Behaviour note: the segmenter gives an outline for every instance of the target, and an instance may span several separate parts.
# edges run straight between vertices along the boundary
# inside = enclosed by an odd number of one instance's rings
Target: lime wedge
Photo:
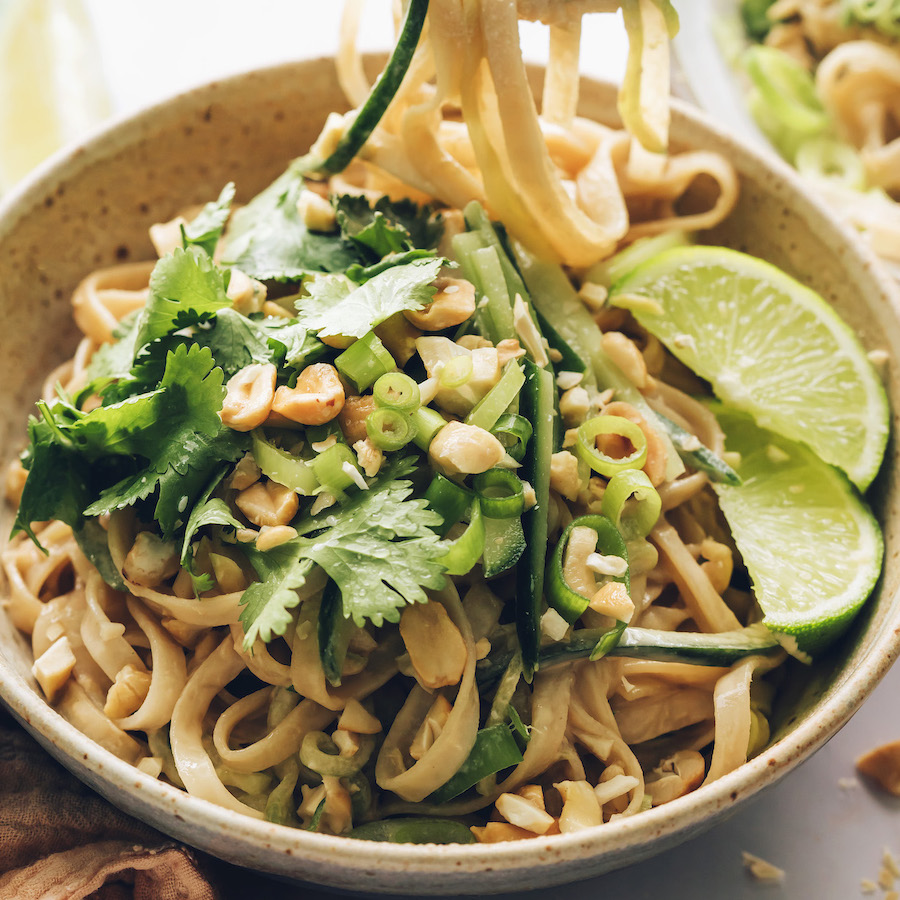
[[[716,395],[730,405],[748,412],[761,426],[808,445],[824,460],[840,468],[864,491],[879,470],[888,435],[889,412],[885,391],[856,336],[819,295],[766,262],[736,251],[716,247],[692,246],[663,251],[614,285],[609,302],[631,309],[638,321],[688,367],[710,382]]]
[[[726,436],[726,449],[741,454],[736,468],[743,482],[739,486],[713,485],[737,546],[750,575],[764,622],[788,651],[804,660],[821,652],[842,633],[872,591],[881,570],[883,543],[878,523],[841,472],[823,462],[805,446],[759,428],[748,415],[716,406],[715,411]]]

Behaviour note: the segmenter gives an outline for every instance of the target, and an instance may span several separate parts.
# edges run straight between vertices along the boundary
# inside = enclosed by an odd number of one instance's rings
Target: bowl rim
[[[553,864],[611,857],[628,851],[628,859],[596,870],[593,874],[638,860],[641,846],[646,857],[703,829],[739,801],[776,782],[829,740],[852,716],[900,654],[900,611],[895,594],[879,597],[879,603],[893,603],[892,617],[885,620],[866,657],[828,690],[817,709],[759,755],[714,782],[668,804],[585,831],[549,836],[530,841],[527,854],[519,843],[428,845],[357,841],[280,826],[218,806],[144,774],[88,738],[53,709],[9,663],[0,647],[0,700],[46,749],[112,802],[145,821],[156,811],[177,827],[166,829],[171,836],[221,856],[208,841],[198,840],[190,825],[214,829],[222,842],[247,841],[262,849],[252,864],[262,871],[358,890],[420,892],[429,885],[385,881],[400,876],[452,875],[446,884],[429,886],[432,893],[463,893],[467,883],[477,877],[549,869]],[[255,76],[294,75],[305,67],[332,64],[332,57],[318,57],[249,70],[191,88],[135,112],[114,117],[76,145],[58,151],[0,199],[0,241],[48,194],[92,159],[100,159],[157,130],[164,118],[197,105],[202,98],[214,102],[217,91],[231,89]],[[672,106],[674,126],[699,127],[708,136],[729,147],[738,161],[747,160],[767,171],[827,240],[837,241],[855,255],[861,268],[866,268],[900,319],[900,288],[882,271],[874,253],[815,196],[805,190],[799,177],[784,162],[733,137],[701,110],[673,97]],[[118,785],[134,786],[138,806],[121,802]],[[530,881],[529,888],[569,880],[564,875]],[[582,81],[610,90],[609,83],[585,77]],[[327,866],[335,870],[330,878],[315,875]],[[479,880],[478,892],[489,889],[489,881]],[[586,868],[575,877],[587,877],[593,873]]]

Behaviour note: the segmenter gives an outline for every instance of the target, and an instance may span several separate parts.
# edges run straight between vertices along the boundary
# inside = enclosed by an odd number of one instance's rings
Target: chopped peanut
[[[374,411],[375,407],[374,397],[370,394],[363,396],[352,395],[346,398],[345,403],[338,417],[338,423],[347,442],[352,446],[359,442],[367,439],[366,419],[370,413]]]
[[[151,677],[149,673],[141,670],[132,665],[127,665],[117,673],[113,684],[108,692],[103,712],[111,719],[123,718],[130,715],[138,709],[145,700],[150,687]]]
[[[47,648],[35,662],[32,667],[32,673],[50,703],[54,702],[73,671],[76,661],[67,637],[63,635]]]
[[[230,378],[226,386],[226,394],[220,414],[223,424],[235,430],[245,432],[264,424],[271,410],[275,393],[276,367],[270,363],[261,364],[257,363],[243,368]]]
[[[151,532],[140,532],[125,559],[123,566],[123,574],[126,579],[144,587],[155,587],[176,573],[179,567],[179,554],[174,542],[166,541]]]
[[[484,827],[471,826],[470,829],[480,843],[496,843],[516,840],[531,839],[536,837],[535,833],[506,822],[488,822]]]
[[[297,202],[297,211],[304,224],[310,231],[323,232],[330,232],[335,230],[336,224],[336,218],[335,211],[331,203],[314,191],[303,189]]]
[[[705,762],[703,757],[698,751],[677,751],[672,757],[662,760],[660,764],[645,777],[646,792],[652,797],[653,806],[658,806],[689,793],[701,784],[705,775]]]
[[[526,351],[521,345],[517,339],[506,338],[502,340],[497,344],[498,360],[501,370],[510,361],[514,359],[518,359],[526,355]]]
[[[507,793],[500,795],[496,801],[495,806],[497,810],[509,823],[525,829],[536,834],[545,834],[554,824],[556,820],[544,810],[539,808],[528,800],[515,794]]]
[[[232,308],[245,316],[262,311],[266,301],[267,289],[264,283],[250,277],[239,269],[232,267],[229,283],[226,295],[232,302]]]
[[[232,489],[239,491],[246,489],[259,480],[261,476],[261,472],[252,454],[246,453],[237,463],[227,482],[227,486]]]
[[[353,449],[357,455],[358,462],[367,477],[374,477],[380,469],[384,461],[384,453],[372,443],[368,437],[364,439],[356,442],[352,445]]]
[[[272,411],[292,421],[305,425],[321,425],[331,421],[339,415],[345,403],[345,392],[336,369],[332,365],[325,363],[315,363],[305,368],[298,377],[294,389],[283,385],[276,390],[272,406]]]
[[[408,321],[423,331],[439,331],[465,322],[475,312],[475,289],[471,282],[463,279],[440,277],[433,282],[437,290],[431,302],[422,309],[406,310],[402,313]]]
[[[881,745],[859,757],[856,763],[856,767],[859,772],[874,779],[885,791],[896,796],[900,796],[900,740]]]
[[[550,472],[550,487],[562,496],[571,501],[575,500],[583,486],[582,480],[579,473],[578,460],[576,456],[567,450],[561,450],[551,455]]]
[[[428,450],[429,456],[434,464],[441,467],[447,474],[476,474],[486,471],[499,463],[505,457],[505,451],[499,440],[483,428],[458,422],[450,422],[440,430],[431,443]]]
[[[559,828],[561,833],[567,833],[602,824],[602,814],[599,802],[592,788],[587,781],[564,781],[554,785],[561,795],[563,800],[563,808],[559,820]]]
[[[634,614],[635,607],[623,583],[615,582],[609,582],[601,587],[592,597],[589,604],[590,608],[599,613],[613,617],[620,621],[629,622]]]
[[[295,538],[298,536],[297,530],[291,526],[287,525],[277,525],[273,526],[263,526],[260,530],[259,536],[256,541],[256,546],[258,550],[263,551],[268,550]]]
[[[460,680],[467,661],[467,651],[465,642],[458,628],[452,621],[443,605],[435,601],[424,603],[414,603],[405,607],[400,620],[400,633],[419,681],[425,686],[432,689],[455,684]]]
[[[269,481],[265,483],[258,482],[240,493],[235,499],[235,503],[248,520],[259,526],[287,525],[297,513],[299,506],[297,494],[293,490],[273,481]]]
[[[585,421],[590,410],[590,398],[587,390],[579,385],[566,390],[560,397],[560,413],[565,424],[570,427],[578,425]]]

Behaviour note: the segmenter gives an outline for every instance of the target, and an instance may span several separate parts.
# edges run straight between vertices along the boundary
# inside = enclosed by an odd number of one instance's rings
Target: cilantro
[[[219,311],[212,328],[195,332],[194,341],[208,347],[226,375],[230,376],[242,368],[253,363],[273,363],[278,366],[285,364],[298,368],[303,367],[326,352],[328,348],[313,336],[295,320],[287,321],[270,317],[261,320],[251,319],[231,309]]]
[[[233,216],[225,241],[223,259],[227,265],[235,265],[249,275],[261,280],[296,280],[312,272],[342,272],[351,264],[359,261],[359,252],[339,234],[323,234],[310,231],[301,218],[297,205],[305,185],[303,176],[290,168],[282,176]]]
[[[438,589],[444,585],[444,568],[438,561],[444,550],[435,531],[441,520],[424,499],[409,499],[414,486],[402,477],[414,467],[408,459],[395,463],[383,476],[341,508],[295,524],[300,536],[264,553],[248,548],[248,556],[262,581],[247,588],[241,601],[246,605],[240,618],[245,630],[245,647],[250,647],[258,637],[268,641],[275,634],[283,634],[292,616],[287,612],[299,603],[296,590],[303,585],[316,563],[335,581],[341,593],[344,615],[361,626],[367,618],[379,626],[385,621],[398,622],[401,608],[410,603],[427,601],[424,588]]]
[[[345,274],[356,283],[363,283],[376,275],[394,266],[405,265],[415,260],[433,258],[434,254],[431,250],[421,249],[413,249],[398,253],[391,253],[369,266],[358,264],[350,265]]]
[[[399,253],[416,248],[431,249],[436,247],[444,228],[430,206],[421,207],[409,200],[393,202],[387,197],[382,198],[372,207],[364,196],[344,195],[333,199],[337,222],[343,234],[354,243],[373,252],[377,260],[393,253]]]
[[[178,249],[158,261],[151,275],[149,300],[141,315],[135,347],[139,349],[153,340],[185,327],[208,321],[220,310],[232,304],[226,295],[225,273],[201,250],[191,248],[186,250]]]
[[[191,246],[196,246],[203,250],[208,256],[212,257],[229,216],[235,193],[235,184],[230,182],[222,190],[217,200],[206,204],[198,215],[189,223],[181,227],[182,241],[185,249]]]
[[[309,284],[309,295],[295,302],[300,322],[314,332],[326,336],[340,335],[362,337],[393,314],[408,309],[419,309],[431,302],[436,289],[432,284],[446,260],[439,258],[429,258],[390,268],[357,287],[342,276],[319,276]]]

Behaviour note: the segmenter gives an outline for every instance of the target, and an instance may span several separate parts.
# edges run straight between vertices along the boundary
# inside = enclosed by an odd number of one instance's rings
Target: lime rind
[[[888,438],[889,409],[885,390],[857,337],[822,297],[770,264],[732,249],[691,245],[662,252],[615,284],[609,302],[630,308],[636,319],[688,367],[710,382],[716,395],[733,407],[749,412],[761,426],[808,445],[823,459],[842,469],[860,490],[865,490],[879,470]],[[634,297],[650,298],[654,303],[634,303]]]
[[[742,454],[737,470],[742,480],[741,486],[713,485],[722,509],[751,578],[757,601],[764,614],[763,621],[790,653],[804,660],[821,653],[845,630],[873,590],[881,572],[884,542],[877,522],[845,476],[802,445],[757,427],[749,416],[718,406],[715,411],[725,432],[727,449]]]

